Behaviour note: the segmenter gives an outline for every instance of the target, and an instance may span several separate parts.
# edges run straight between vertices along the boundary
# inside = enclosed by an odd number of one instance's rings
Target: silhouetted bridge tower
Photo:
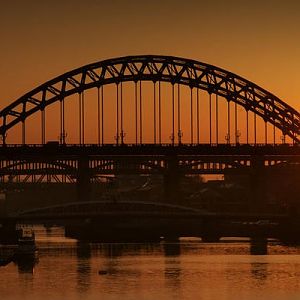
[[[165,201],[172,203],[180,196],[178,189],[181,176],[189,174],[224,174],[231,171],[248,174],[253,186],[253,200],[261,198],[265,177],[268,172],[293,172],[298,165],[300,152],[298,135],[300,131],[300,114],[286,103],[257,85],[235,74],[211,65],[188,59],[166,56],[142,55],[116,58],[102,61],[81,67],[59,76],[37,87],[1,110],[0,115],[0,135],[2,139],[0,150],[0,174],[1,184],[28,182],[36,183],[51,182],[73,182],[77,184],[79,201],[89,200],[90,183],[97,182],[101,176],[113,176],[121,174],[159,174],[164,176]]]

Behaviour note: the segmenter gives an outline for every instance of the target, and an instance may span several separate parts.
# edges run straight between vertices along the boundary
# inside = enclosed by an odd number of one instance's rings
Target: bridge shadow
[[[264,284],[265,280],[266,281],[268,274],[268,264],[266,263],[262,263],[254,262],[256,263],[251,263],[251,274],[254,280],[258,282],[260,284],[258,285]]]
[[[180,253],[181,255],[181,246],[179,241],[175,242],[165,242],[163,243],[163,247],[165,258],[165,268],[164,272],[165,282],[166,287],[172,290],[172,294],[173,298],[177,298],[180,299],[181,274]]]
[[[89,290],[91,283],[91,247],[89,243],[82,242],[78,242],[77,245],[77,287],[78,291],[80,294],[84,294]]]

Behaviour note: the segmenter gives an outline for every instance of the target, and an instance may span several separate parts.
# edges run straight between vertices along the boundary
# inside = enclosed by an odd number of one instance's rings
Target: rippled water
[[[268,243],[268,255],[250,255],[250,243],[243,241],[222,242],[217,244],[205,244],[196,239],[186,239],[176,243],[142,244],[79,244],[76,240],[64,239],[62,229],[56,227],[47,232],[40,227],[37,231],[39,253],[37,262],[12,263],[0,268],[0,299],[20,300],[33,299],[53,300],[66,299],[207,299],[213,300],[218,299],[273,299],[296,300],[300,299],[300,248],[283,246],[275,243]]]

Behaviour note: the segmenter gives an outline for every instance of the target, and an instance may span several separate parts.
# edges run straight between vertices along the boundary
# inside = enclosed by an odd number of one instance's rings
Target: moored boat
[[[33,256],[35,255],[37,250],[35,242],[35,236],[34,231],[30,228],[22,228],[20,235],[20,236],[18,239],[18,246],[16,250],[15,255],[18,258],[24,256]]]

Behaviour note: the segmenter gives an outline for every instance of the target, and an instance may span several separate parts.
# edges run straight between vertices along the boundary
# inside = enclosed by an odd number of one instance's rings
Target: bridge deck
[[[39,154],[64,155],[140,155],[144,156],[151,155],[211,155],[250,156],[254,155],[271,156],[300,156],[300,145],[296,144],[243,144],[174,144],[125,144],[121,145],[109,144],[102,145],[94,144],[86,144],[82,145],[78,144],[59,144],[55,145],[49,144],[27,144],[25,145],[19,144],[0,145],[0,158],[9,156],[12,157],[16,155],[37,155]]]

